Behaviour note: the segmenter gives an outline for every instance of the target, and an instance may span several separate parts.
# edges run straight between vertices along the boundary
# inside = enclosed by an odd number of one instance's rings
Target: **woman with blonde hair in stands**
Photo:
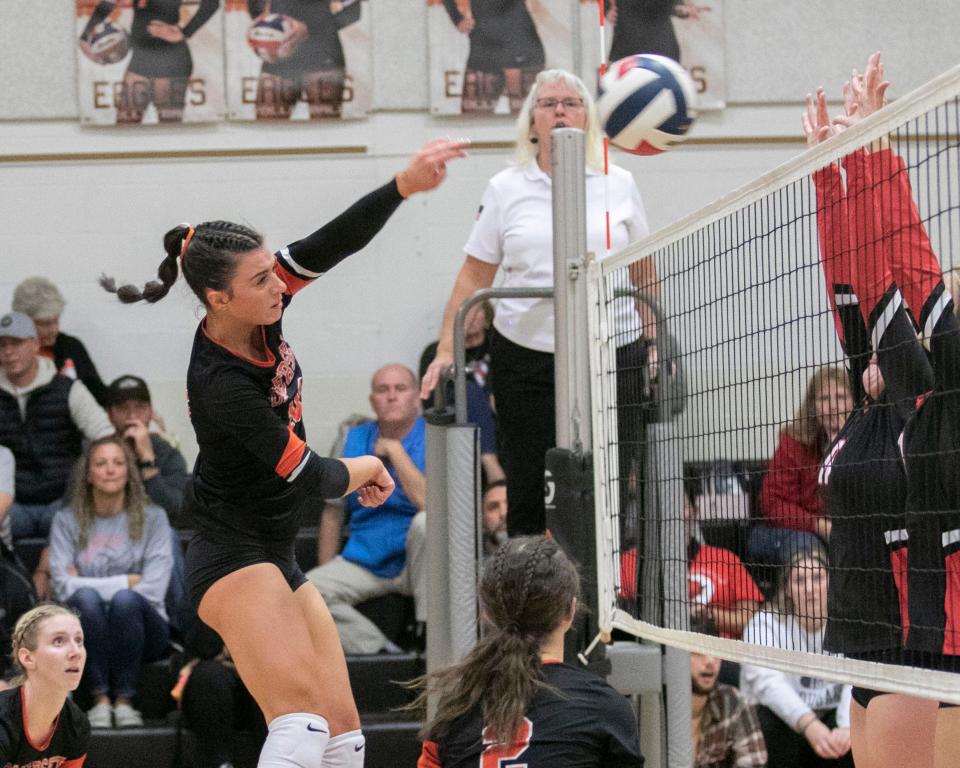
[[[818,483],[818,469],[827,449],[840,431],[853,405],[847,373],[839,367],[826,366],[818,369],[809,379],[803,400],[792,419],[781,431],[778,444],[762,482],[759,501],[762,524],[753,526],[750,536],[749,551],[751,558],[764,563],[781,565],[789,561],[795,554],[812,548],[829,539],[831,522],[824,514]]]
[[[80,768],[85,760],[90,733],[90,727],[84,714],[68,696],[80,683],[86,659],[83,631],[76,615],[68,609],[51,603],[43,603],[21,615],[14,628],[12,642],[12,660],[19,673],[14,682],[16,686],[0,692],[0,766],[57,766],[61,768]]]

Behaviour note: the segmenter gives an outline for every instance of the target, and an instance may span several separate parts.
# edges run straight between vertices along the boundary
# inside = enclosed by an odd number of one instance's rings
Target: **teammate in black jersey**
[[[346,65],[339,33],[345,16],[353,22],[359,18],[361,0],[345,3],[334,0],[248,0],[248,10],[252,20],[267,12],[285,15],[291,28],[289,41],[282,48],[278,60],[262,64],[256,96],[257,119],[288,119],[300,99],[307,101],[311,119],[340,117],[346,81]],[[348,6],[336,13],[336,8]]]
[[[488,631],[461,664],[430,674],[419,682],[426,688],[417,701],[424,704],[428,692],[439,695],[437,712],[421,732],[424,742],[418,768],[493,768],[522,765],[531,768],[554,768],[558,766],[640,768],[644,762],[639,750],[637,718],[628,700],[591,672],[563,664],[564,636],[575,616],[579,594],[579,579],[574,565],[552,539],[540,536],[512,538],[503,543],[486,563],[480,586],[480,603]]]
[[[470,37],[470,49],[465,68],[461,99],[461,113],[493,113],[503,92],[508,96],[511,114],[518,114],[538,72],[545,67],[544,49],[534,22],[527,8],[526,0],[441,0],[458,31]]]
[[[317,231],[271,255],[257,232],[229,221],[175,227],[164,236],[165,257],[158,269],[159,282],[118,288],[105,276],[100,282],[126,302],[158,300],[166,295],[180,271],[207,311],[197,330],[188,373],[188,400],[200,452],[184,505],[197,531],[185,555],[188,587],[200,617],[222,637],[247,688],[263,711],[270,730],[260,758],[260,766],[309,768],[362,765],[364,742],[335,625],[318,591],[304,578],[293,556],[299,509],[306,500],[332,498],[357,490],[364,506],[380,506],[393,491],[393,482],[378,458],[371,456],[343,460],[322,458],[306,446],[301,403],[302,380],[299,365],[282,332],[282,317],[294,294],[347,256],[365,247],[407,195],[435,188],[445,178],[447,161],[463,156],[464,142],[441,140],[426,144],[395,179],[369,194]]]
[[[80,768],[85,760],[90,733],[86,715],[67,697],[80,683],[86,657],[81,625],[76,615],[66,608],[46,602],[21,615],[14,628],[12,642],[13,663],[20,673],[15,687],[0,692],[0,764],[6,768]]]
[[[908,539],[904,524],[908,483],[900,460],[898,440],[915,407],[916,399],[932,385],[932,370],[916,337],[916,327],[908,309],[922,306],[929,292],[940,282],[940,268],[914,205],[904,162],[883,142],[845,157],[846,189],[837,166],[828,166],[814,174],[822,261],[839,337],[848,357],[851,381],[859,403],[824,460],[819,477],[831,519],[830,558],[833,567],[825,648],[855,658],[892,663],[906,663],[902,650],[906,599],[905,569]],[[913,766],[925,768],[933,763],[931,735],[937,718],[935,702],[856,687],[850,715],[854,754],[858,767]],[[847,126],[883,107],[885,84],[878,54],[873,55],[863,77],[856,76],[845,88],[846,114],[837,127]],[[804,130],[812,146],[835,132],[827,114],[825,97],[821,88],[804,115]]]
[[[133,53],[122,83],[117,111],[117,124],[137,124],[142,121],[144,112],[151,102],[156,106],[159,122],[178,122],[182,120],[186,94],[193,68],[193,62],[187,42],[218,10],[220,0],[198,0],[197,9],[189,20],[181,26],[181,7],[187,4],[179,0],[132,0],[133,20],[130,32],[130,43]],[[94,10],[80,38],[81,47],[87,44],[86,39],[91,30],[111,13],[117,5],[117,0],[101,0]]]

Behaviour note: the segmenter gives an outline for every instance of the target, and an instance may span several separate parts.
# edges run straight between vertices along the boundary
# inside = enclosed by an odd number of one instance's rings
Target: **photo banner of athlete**
[[[538,72],[550,68],[573,69],[572,42],[572,14],[569,0],[425,0],[429,6],[428,25],[430,84],[430,111],[436,115],[464,115],[517,114]]]
[[[76,0],[76,20],[79,112],[82,124],[94,126],[195,122],[211,122],[225,119],[225,106],[223,68],[223,20],[218,0]]]
[[[373,69],[370,11],[363,0],[226,0],[226,73],[230,120],[298,120],[348,119],[365,117],[371,106]]]
[[[692,0],[672,3],[659,0],[605,0],[605,36],[608,62],[613,62],[633,54],[654,53],[678,60],[690,74],[697,88],[699,111],[724,109],[726,102],[726,90],[723,0]],[[581,0],[580,21],[584,46],[582,79],[587,83],[595,86],[600,62],[599,14],[596,0]]]

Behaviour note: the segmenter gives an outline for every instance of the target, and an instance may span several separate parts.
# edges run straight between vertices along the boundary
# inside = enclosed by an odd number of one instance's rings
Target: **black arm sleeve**
[[[101,0],[93,11],[89,20],[81,34],[81,38],[87,38],[93,28],[107,17],[115,9],[115,0]]]
[[[219,7],[219,0],[200,0],[199,6],[192,19],[181,29],[186,38],[192,37],[217,11]]]
[[[286,249],[294,263],[315,273],[324,273],[348,256],[362,249],[382,228],[403,200],[396,185],[397,180],[393,180],[363,197],[334,219],[309,236],[290,244]]]

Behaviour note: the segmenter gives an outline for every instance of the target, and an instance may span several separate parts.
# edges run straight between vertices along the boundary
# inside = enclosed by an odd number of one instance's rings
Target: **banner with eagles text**
[[[230,120],[313,120],[359,118],[365,116],[371,105],[373,72],[370,11],[362,0],[226,0],[226,77]]]
[[[81,122],[88,125],[130,125],[222,121],[225,113],[222,16],[219,0],[76,0],[76,23],[79,109]]]

